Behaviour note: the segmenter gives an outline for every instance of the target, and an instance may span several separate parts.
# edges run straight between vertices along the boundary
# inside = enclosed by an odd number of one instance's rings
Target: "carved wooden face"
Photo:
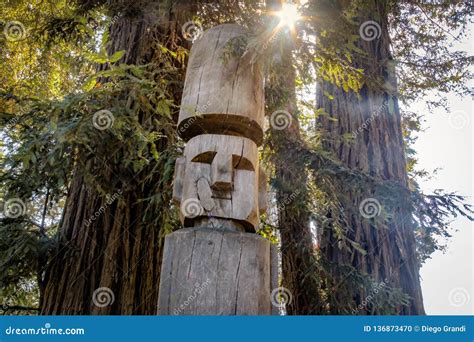
[[[201,217],[213,217],[236,220],[249,230],[257,229],[259,212],[266,210],[266,184],[263,172],[259,171],[257,146],[252,140],[241,137],[222,135],[207,134],[194,137],[186,145],[183,158],[179,158],[176,163],[173,198],[180,206],[181,220],[185,226],[192,226],[195,219]]]

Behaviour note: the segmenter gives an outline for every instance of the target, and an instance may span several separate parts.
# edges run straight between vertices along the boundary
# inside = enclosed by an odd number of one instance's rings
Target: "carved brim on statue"
[[[204,134],[218,134],[244,137],[253,140],[259,147],[263,141],[263,132],[260,124],[255,121],[241,115],[223,114],[204,114],[189,117],[179,122],[178,129],[178,134],[183,140],[187,141],[196,136]]]

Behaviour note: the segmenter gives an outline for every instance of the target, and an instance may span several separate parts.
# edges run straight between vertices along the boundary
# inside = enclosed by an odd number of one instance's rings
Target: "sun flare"
[[[276,13],[276,15],[280,18],[280,22],[279,25],[283,26],[287,26],[291,28],[294,28],[295,23],[300,19],[300,16],[298,12],[297,7],[295,4],[291,3],[283,3],[282,6],[281,10]]]

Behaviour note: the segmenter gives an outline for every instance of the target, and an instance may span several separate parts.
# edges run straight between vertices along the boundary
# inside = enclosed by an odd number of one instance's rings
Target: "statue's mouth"
[[[202,206],[207,212],[212,211],[218,203],[214,201],[225,200],[232,200],[232,190],[222,190],[216,189],[211,187],[208,180],[203,177],[196,182],[197,188],[197,194],[199,199]]]
[[[232,198],[232,192],[230,191],[212,190],[212,196],[210,196],[214,199],[222,199],[231,200]]]

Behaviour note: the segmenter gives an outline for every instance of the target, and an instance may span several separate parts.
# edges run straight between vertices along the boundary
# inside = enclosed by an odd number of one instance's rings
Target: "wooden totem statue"
[[[224,24],[208,30],[196,41],[191,49],[178,124],[178,133],[187,142],[183,157],[176,161],[173,195],[175,202],[180,208],[180,217],[184,228],[166,236],[159,293],[158,313],[168,315],[263,315],[272,313],[270,293],[276,278],[275,267],[271,267],[270,246],[269,242],[255,233],[259,223],[259,215],[266,210],[266,179],[259,166],[258,147],[261,143],[263,134],[264,98],[263,75],[258,66],[250,67],[231,52],[234,40],[246,34],[242,27],[234,24]]]

